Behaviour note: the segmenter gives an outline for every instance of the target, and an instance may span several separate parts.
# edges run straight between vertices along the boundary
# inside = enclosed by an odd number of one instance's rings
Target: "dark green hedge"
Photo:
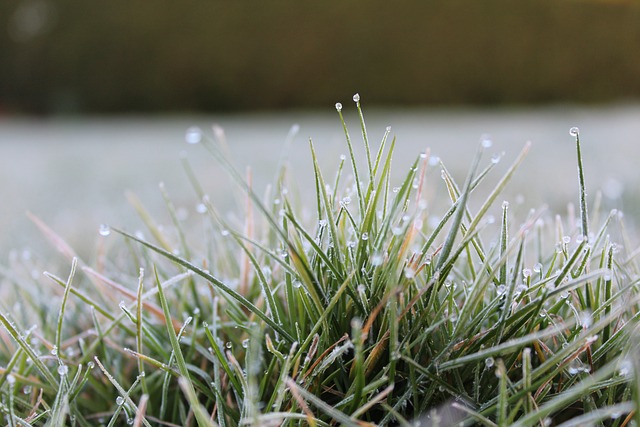
[[[501,104],[575,101],[592,102],[638,98],[640,94],[640,5],[634,1],[503,0],[368,0],[364,1],[338,0],[315,1],[253,0],[125,0],[94,1],[56,0],[0,1],[0,109],[18,112],[60,112],[180,111],[309,107],[347,100],[353,92],[360,91],[368,104]]]

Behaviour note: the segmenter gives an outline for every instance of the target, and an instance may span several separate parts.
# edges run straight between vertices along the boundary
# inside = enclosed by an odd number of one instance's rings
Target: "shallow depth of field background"
[[[331,1],[312,4],[291,1],[249,2],[89,2],[26,0],[0,3],[0,193],[4,202],[0,213],[0,256],[5,259],[12,249],[42,251],[46,245],[24,213],[28,210],[40,217],[78,249],[92,250],[100,222],[141,228],[123,193],[133,190],[161,221],[167,218],[157,183],[164,182],[185,220],[197,221],[196,199],[181,168],[180,155],[184,150],[213,200],[223,211],[233,209],[235,187],[204,149],[184,143],[185,128],[197,124],[210,136],[213,122],[223,127],[238,168],[251,165],[259,192],[273,179],[284,149],[301,192],[308,197],[312,184],[308,139],[312,137],[327,173],[332,173],[346,147],[334,103],[343,102],[353,141],[361,140],[351,96],[359,91],[374,148],[388,125],[398,140],[394,164],[398,177],[427,146],[462,181],[481,134],[489,133],[495,142],[486,159],[505,151],[502,172],[528,139],[533,142],[532,152],[504,196],[523,212],[546,203],[553,212],[566,209],[567,202],[578,202],[574,142],[567,132],[571,126],[580,126],[584,149],[586,177],[591,199],[602,189],[604,206],[622,208],[631,219],[640,214],[636,185],[640,178],[637,162],[640,152],[640,3],[633,1],[560,1],[450,0],[386,2],[379,0],[365,2]],[[432,194],[443,194],[438,166],[429,175]],[[293,124],[301,126],[288,149],[283,147]]]

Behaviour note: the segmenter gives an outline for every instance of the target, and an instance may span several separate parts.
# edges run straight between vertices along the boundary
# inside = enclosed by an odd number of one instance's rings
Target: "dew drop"
[[[327,226],[327,220],[323,219],[321,220],[319,220],[318,225],[319,227],[323,227]]]
[[[519,285],[515,288],[516,293],[520,294],[527,291],[528,287],[526,285],[522,284]]]
[[[11,374],[9,374],[6,378],[7,383],[11,385],[15,384],[16,380],[15,376]]]
[[[540,263],[536,263],[533,267],[533,271],[537,273],[540,273],[542,271],[543,265]]]
[[[422,159],[426,159],[427,157],[427,153],[425,152],[421,152],[420,154],[420,158]]]
[[[532,273],[532,270],[527,268],[524,268],[522,272],[524,278],[528,278],[531,277]]]
[[[619,375],[624,376],[628,376],[632,373],[633,369],[633,365],[631,361],[626,359],[621,363],[619,370],[618,371]]]
[[[503,209],[508,209],[509,207],[509,202],[507,201],[503,201],[502,206]]]
[[[498,286],[497,285],[496,291],[499,296],[500,296],[506,293],[506,289],[507,289],[506,285],[502,284]]]
[[[202,141],[202,131],[199,127],[195,126],[191,126],[186,130],[185,135],[185,139],[187,143],[192,144],[196,144]]]
[[[69,370],[67,366],[63,364],[62,364],[58,366],[57,371],[60,376],[65,376],[68,374],[68,370]]]
[[[227,342],[225,345],[227,349],[231,349],[232,348],[232,344],[231,342]]]
[[[569,133],[570,135],[575,137],[579,135],[579,128],[574,126],[570,128]]]
[[[346,156],[345,154],[341,154],[340,157],[339,157],[341,161],[342,161],[346,160]]]
[[[196,211],[201,214],[205,214],[207,211],[207,206],[203,203],[199,203],[196,207]]]
[[[297,280],[292,282],[292,286],[297,289],[298,287],[299,289],[302,285],[303,284],[299,281]]]
[[[347,196],[343,198],[341,202],[341,205],[344,207],[350,204],[351,202],[351,198],[348,196]]]
[[[486,134],[482,134],[480,140],[481,138],[481,143],[484,148],[490,148],[493,144],[493,142],[490,135]]]
[[[586,329],[590,327],[592,325],[593,321],[592,315],[590,311],[587,310],[580,313],[580,323],[582,327]]]
[[[228,230],[224,229],[222,230],[220,231],[222,232],[220,232],[223,237],[229,236],[230,234],[230,232]]]
[[[487,367],[488,368],[494,367],[495,361],[493,357],[489,357],[484,360],[486,368]]]
[[[568,244],[571,242],[571,237],[569,236],[563,236],[562,241],[563,243]]]
[[[357,93],[353,95],[353,101],[357,103],[360,101],[360,95]]]
[[[492,155],[491,162],[493,164],[498,164],[501,160],[502,155],[497,154],[493,156]]]
[[[364,232],[366,233],[362,233],[361,238],[361,240],[365,241],[369,239],[369,237],[368,233]]]
[[[386,132],[390,132],[392,128],[390,127],[392,126],[387,126],[386,128]]]
[[[102,236],[109,236],[111,232],[110,227],[106,224],[101,224],[99,227],[99,234]]]
[[[406,268],[404,274],[407,279],[412,279],[415,277],[416,273],[414,269],[412,268]]]
[[[242,341],[242,347],[246,349],[247,347],[248,349],[250,340],[248,338]]]
[[[339,102],[338,101],[335,105],[336,110],[339,112],[342,110],[342,104]]]
[[[50,352],[51,355],[56,356],[58,355],[58,350],[57,346],[53,346]]]
[[[392,191],[395,193],[398,193],[400,191],[400,187],[393,187]]]
[[[134,418],[130,417],[128,419],[127,417],[126,423],[129,425],[133,425],[134,421]]]
[[[33,389],[32,386],[28,385],[23,388],[23,392],[26,396],[27,395],[31,393]]]
[[[124,404],[125,400],[122,396],[118,396],[116,399],[116,403],[118,406],[122,406]]]

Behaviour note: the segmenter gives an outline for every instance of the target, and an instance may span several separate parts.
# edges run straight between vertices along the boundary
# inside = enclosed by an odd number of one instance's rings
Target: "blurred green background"
[[[351,1],[333,0],[312,2],[285,0],[253,1],[185,1],[163,0],[145,1],[5,0],[0,6],[0,111],[11,114],[231,111],[325,107],[359,90],[366,98],[367,105],[408,106],[545,104],[562,102],[591,103],[636,100],[640,97],[640,3],[634,1],[504,0]]]

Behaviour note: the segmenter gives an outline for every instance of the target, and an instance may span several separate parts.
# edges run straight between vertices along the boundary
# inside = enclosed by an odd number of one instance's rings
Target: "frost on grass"
[[[349,155],[338,159],[341,172],[326,173],[311,151],[313,188],[298,188],[286,171],[276,171],[273,191],[258,195],[222,153],[223,130],[213,126],[211,136],[196,127],[187,129],[184,140],[210,153],[244,191],[242,214],[222,215],[194,171],[190,171],[196,196],[191,206],[201,215],[182,215],[167,202],[171,225],[141,214],[147,237],[100,225],[99,235],[111,235],[108,245],[100,238],[94,269],[85,268],[69,287],[62,280],[44,288],[30,274],[38,260],[35,254],[13,259],[7,288],[22,303],[12,316],[0,315],[6,333],[0,357],[8,373],[2,385],[4,417],[46,417],[49,413],[84,421],[79,425],[131,423],[181,425],[272,425],[277,418],[278,425],[394,425],[400,420],[424,419],[452,401],[467,425],[486,419],[488,425],[543,425],[613,413],[620,419],[636,410],[632,385],[635,370],[634,333],[638,303],[635,241],[618,214],[564,217],[542,209],[529,211],[502,196],[528,149],[528,145],[510,166],[501,164],[489,136],[481,136],[473,168],[466,178],[449,173],[441,159],[417,151],[414,163],[392,169],[394,142],[388,141],[388,127],[377,144],[364,144],[368,135],[362,122],[364,158],[358,159],[349,145]],[[60,334],[47,320],[60,309],[60,292],[70,289]],[[39,323],[37,340],[25,339],[33,331],[22,331],[19,325]],[[312,193],[312,203],[301,207],[297,193]],[[81,369],[90,360],[100,361],[100,369]],[[341,103],[335,105],[347,139]],[[59,238],[48,229],[48,238],[59,243]],[[352,171],[360,159],[367,167]],[[28,393],[14,399],[16,389]],[[594,231],[585,239],[586,224]],[[134,407],[144,400],[145,410]]]

